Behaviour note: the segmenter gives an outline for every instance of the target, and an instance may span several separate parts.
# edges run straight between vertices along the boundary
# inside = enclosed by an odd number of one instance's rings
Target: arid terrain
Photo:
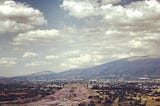
[[[0,106],[160,106],[160,83],[155,81],[152,82],[148,81],[128,81],[120,82],[122,81],[110,82],[106,81],[108,80],[88,80],[81,82],[81,80],[79,81],[75,81],[75,80],[69,83],[66,83],[70,81],[60,80],[61,81],[56,80],[58,81],[52,81],[48,82],[44,81],[36,81],[36,83],[33,81],[32,83],[26,82],[24,87],[24,83],[16,83],[11,82],[7,84],[8,83],[1,83],[1,87],[5,86],[6,88],[1,90]],[[16,91],[18,93],[12,93]],[[25,93],[19,93],[21,92],[27,92]]]
[[[26,105],[30,106],[35,106],[35,104],[39,106],[70,106],[74,105],[72,106],[77,106],[81,103],[85,103],[86,104],[90,103],[91,99],[89,99],[89,96],[95,96],[99,94],[94,91],[85,86],[86,85],[80,84],[68,84],[70,85],[66,85],[63,89],[59,90],[52,95],[47,96],[41,100],[37,102],[28,104]]]

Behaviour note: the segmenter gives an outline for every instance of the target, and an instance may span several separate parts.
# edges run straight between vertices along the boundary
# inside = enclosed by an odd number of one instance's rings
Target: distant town
[[[0,105],[5,106],[14,106],[13,104],[15,104],[15,106],[22,106],[20,105],[25,104],[25,106],[34,106],[33,104],[31,105],[31,103],[35,103],[38,101],[42,101],[47,98],[46,97],[51,99],[50,95],[54,95],[57,92],[66,88],[67,85],[69,87],[66,89],[73,89],[71,90],[64,90],[65,94],[61,93],[55,95],[61,95],[58,100],[62,99],[62,95],[69,94],[71,94],[69,96],[65,96],[62,101],[58,101],[60,102],[65,101],[66,103],[64,104],[67,104],[69,100],[70,101],[70,105],[63,105],[65,106],[160,106],[160,80],[149,80],[145,79],[137,80],[122,80],[96,79],[84,80],[80,79],[78,80],[74,79],[70,80],[64,79],[40,80],[29,80],[31,81],[23,80],[19,80],[1,79],[0,82]],[[94,92],[95,92],[93,96],[92,94],[94,93],[88,93],[87,97],[87,102],[82,99],[76,99],[76,104],[74,99],[72,101],[72,98],[82,96],[84,95],[77,93],[77,91],[84,87],[82,86],[84,86]],[[77,84],[74,88],[72,84]],[[75,93],[74,89],[78,89]],[[52,101],[56,100],[52,97]],[[55,106],[57,105],[52,105]]]

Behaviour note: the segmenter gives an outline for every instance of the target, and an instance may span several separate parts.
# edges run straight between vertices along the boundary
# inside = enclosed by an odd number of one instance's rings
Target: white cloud
[[[95,9],[93,4],[90,4],[92,3],[88,0],[84,0],[86,1],[82,0],[74,1],[76,0],[64,0],[62,5],[60,6],[64,8],[64,10],[69,11],[70,15],[73,16],[77,17],[78,18],[82,18],[87,17],[91,15],[95,16],[100,14],[94,10],[97,10]]]
[[[137,40],[132,40],[128,42],[132,45],[130,46],[137,48],[142,47],[142,42]]]
[[[105,23],[108,25],[112,25],[112,27],[126,27],[126,30],[130,30],[139,29],[139,30],[148,28],[144,25],[148,25],[150,26],[149,28],[154,25],[155,26],[159,25],[159,23],[155,23],[154,21],[159,21],[160,7],[160,3],[156,0],[149,0],[134,2],[124,7],[119,5],[115,6],[114,6],[111,4],[103,4],[99,6],[96,6],[94,5],[100,2],[95,1],[95,3],[89,0],[81,0],[77,1],[73,0],[64,0],[62,6],[64,9],[65,10],[69,11],[70,15],[75,17],[78,18],[83,18],[95,16],[100,16],[105,19],[104,20],[103,22],[101,19],[101,22]],[[143,26],[145,28],[140,28]],[[98,20],[97,23],[99,24]],[[138,28],[135,27],[136,25]],[[119,2],[118,0],[117,2]],[[134,25],[134,28],[133,26]]]
[[[0,65],[7,66],[15,65],[16,63],[16,58],[11,58],[5,57],[1,57],[0,60]]]
[[[42,42],[46,42],[51,41],[57,38],[58,36],[59,38],[59,31],[54,29],[50,30],[35,30],[24,33],[21,33],[16,36],[14,40],[14,43],[17,44],[27,44],[31,42],[34,42],[36,43],[39,42],[37,43]]]
[[[160,3],[159,2],[155,0],[150,0],[152,1],[145,0],[147,1],[140,1],[135,3],[131,3],[131,4],[125,7],[119,6],[112,6],[108,7],[108,5],[104,6],[105,9],[103,10],[107,13],[105,14],[104,15],[104,23],[108,23],[109,26],[115,29],[123,31],[136,31],[153,30],[158,30],[160,24],[156,24],[160,22],[159,18],[160,10],[159,12],[160,7]]]
[[[50,65],[52,63],[41,61],[32,61],[34,62],[26,63],[26,65],[24,66],[29,67],[42,66],[46,65]]]
[[[80,32],[82,33],[81,37],[87,41],[88,39],[88,46],[91,46],[94,51],[98,51],[103,57],[103,55],[116,54],[129,54],[134,51],[134,55],[144,55],[157,54],[157,49],[160,36],[159,34],[160,30],[160,2],[157,0],[148,0],[133,2],[131,4],[123,6],[119,5],[114,5],[106,3],[107,4],[103,3],[99,6],[98,3],[87,0],[86,1],[78,0],[80,1],[69,0],[65,0],[62,6],[65,10],[69,11],[70,15],[75,17],[78,18],[89,18],[87,22],[91,26],[89,27],[94,27],[93,30],[90,28],[85,28],[89,30]],[[123,55],[119,56],[114,56],[118,58],[121,57],[127,57]],[[79,6],[82,8],[80,10],[75,8]],[[94,16],[98,16],[100,18],[93,18]]]
[[[84,64],[91,61],[92,59],[91,55],[87,54],[81,54],[79,57],[71,58],[68,59],[69,63],[76,64]]]
[[[82,68],[90,66],[97,65],[118,59],[126,58],[134,56],[159,55],[160,46],[160,3],[155,0],[150,0],[133,2],[130,4],[124,6],[118,5],[113,5],[120,1],[111,2],[114,4],[106,3],[98,3],[94,0],[64,0],[62,6],[64,10],[68,11],[71,16],[73,16],[79,20],[75,25],[79,22],[84,22],[85,20],[85,25],[82,27],[77,26],[73,27],[69,27],[67,26],[59,30],[54,29],[50,30],[34,30],[23,33],[18,34],[13,40],[17,47],[19,47],[21,52],[21,45],[24,51],[29,50],[33,50],[38,53],[39,52],[45,57],[37,59],[40,61],[34,59],[31,63],[27,63],[26,66],[39,66],[45,69],[52,66],[52,70],[64,70],[74,68]],[[45,55],[47,54],[53,54],[51,55]],[[83,19],[83,21],[80,20]]]
[[[32,52],[25,52],[22,57],[24,58],[28,58],[37,57],[38,55],[36,53]]]
[[[61,62],[60,67],[63,67],[64,70],[72,69],[76,68],[80,67],[79,66],[71,64],[63,63],[62,64]]]
[[[59,59],[59,56],[55,55],[49,55],[45,57],[46,59],[50,60]]]
[[[66,51],[63,55],[63,57],[71,58],[74,57],[80,56],[80,55],[82,51],[78,50],[74,50],[70,51]]]
[[[93,16],[98,16],[104,14],[104,10],[102,9],[104,5],[108,5],[117,4],[121,2],[121,0],[100,0],[102,1],[98,0],[77,0],[79,1],[71,0],[63,0],[63,4],[60,6],[65,9],[63,10],[69,11],[69,14],[72,16],[79,18],[83,18]]]
[[[86,54],[82,53],[82,51],[78,53],[76,52],[72,52],[72,51],[70,52],[75,53],[77,54],[73,56],[69,55],[64,55],[66,56],[62,58],[64,58],[62,64],[61,62],[60,67],[63,67],[63,70],[66,70],[74,68],[82,68],[89,67],[94,65],[98,65],[103,63],[105,63],[100,60],[104,58],[103,57],[102,55],[93,55],[92,53],[88,54]],[[76,49],[75,51],[77,51]]]
[[[130,54],[123,54],[125,53],[121,54],[114,54],[113,53],[112,58],[120,59],[132,57],[135,55],[131,52]]]
[[[0,4],[0,33],[11,32],[25,31],[31,29],[35,28],[34,27],[46,24],[46,21],[43,15],[43,13],[42,13],[38,10],[21,3],[16,2],[12,0],[8,0],[4,1],[1,1]]]

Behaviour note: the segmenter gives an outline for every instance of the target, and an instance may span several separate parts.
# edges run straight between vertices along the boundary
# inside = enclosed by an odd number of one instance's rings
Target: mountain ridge
[[[78,69],[70,70],[58,73],[54,73],[47,75],[48,74],[41,76],[48,78],[46,77],[57,78],[67,78],[71,79],[78,78],[90,78],[97,77],[102,78],[106,77],[107,78],[122,77],[126,78],[143,77],[156,78],[160,76],[160,58],[158,57],[148,57],[138,58],[138,60],[137,57],[134,60],[132,57],[132,61],[127,58],[126,59],[122,59],[114,61],[100,65],[87,68],[82,69]]]
[[[51,71],[47,71],[35,73],[25,76],[25,78],[29,78],[42,79],[40,78],[47,79],[83,79],[98,78],[117,79],[121,78],[130,79],[135,79],[143,77],[146,78],[160,78],[160,57],[150,57],[145,56],[141,57],[136,57],[128,58],[117,60],[100,65],[86,68],[82,69],[74,69],[58,73],[55,73]]]

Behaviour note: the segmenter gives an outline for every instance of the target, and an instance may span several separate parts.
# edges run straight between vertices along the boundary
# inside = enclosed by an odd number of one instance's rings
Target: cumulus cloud
[[[158,55],[159,47],[158,47],[160,39],[160,34],[159,36],[160,28],[160,2],[156,0],[148,0],[133,2],[129,4],[124,6],[120,5],[112,5],[115,3],[119,3],[120,1],[108,3],[102,3],[95,1],[85,0],[87,1],[81,0],[76,1],[72,0],[64,0],[64,1],[61,7],[65,9],[64,10],[68,11],[70,15],[76,18],[81,18],[86,19],[87,17],[87,24],[91,27],[89,28],[83,29],[77,31],[77,36],[80,40],[82,37],[81,43],[81,47],[79,44],[79,47],[87,48],[92,51],[93,51],[93,54],[89,53],[90,54],[95,56],[95,58],[97,54],[100,57],[104,57],[99,59],[99,63],[116,59],[124,58],[132,56],[153,55]],[[79,33],[81,33],[81,35],[78,34]],[[101,0],[104,2],[106,1]]]
[[[64,0],[64,7],[62,6],[64,9],[65,11],[67,9],[70,13],[70,15],[81,18],[96,16],[101,16],[101,19],[99,20],[96,19],[91,21],[90,24],[94,22],[97,27],[96,28],[102,29],[106,28],[106,36],[103,36],[104,34],[101,36],[104,37],[108,37],[108,39],[111,35],[112,37],[116,36],[116,37],[125,35],[124,36],[124,38],[133,37],[126,40],[131,40],[128,42],[132,43],[133,46],[138,46],[142,45],[142,42],[146,40],[143,39],[158,39],[160,35],[156,35],[159,33],[160,29],[159,30],[160,22],[160,5],[159,1],[155,0],[149,0],[134,2],[126,6],[117,5],[115,6],[111,4],[104,4],[98,7],[95,7],[92,2],[88,1],[80,1],[78,2],[70,0],[66,0],[66,3]],[[84,6],[87,5],[91,5],[92,9],[91,7],[90,10],[85,11],[85,9],[84,9],[78,13],[83,15],[84,13],[89,11],[90,13],[91,14],[86,13],[88,15],[80,16],[81,17],[78,16],[76,12],[72,12],[74,11],[78,11],[78,9],[73,9],[74,7],[76,8],[76,6],[83,6],[81,7],[86,8],[89,6]],[[77,5],[70,5],[74,3]],[[73,8],[68,8],[68,6]],[[118,41],[116,40],[114,39],[114,41]],[[81,5],[84,4],[86,4],[85,5]]]
[[[124,54],[126,53],[120,54],[114,54],[113,53],[112,58],[116,58],[120,59],[132,57],[135,55],[131,52],[130,54]]]
[[[7,66],[11,66],[16,64],[16,58],[11,58],[5,57],[1,57],[0,60],[0,65]]]
[[[68,63],[60,63],[60,67],[64,67],[62,68],[66,70],[72,69],[80,67],[79,66]],[[63,69],[63,71],[64,71],[64,70]]]
[[[36,42],[34,43],[39,42],[46,42],[51,41],[57,38],[58,36],[59,38],[59,30],[51,29],[53,30],[35,30],[24,33],[21,33],[16,36],[14,40],[14,43],[17,44],[24,44],[27,43],[25,44],[32,42]]]
[[[84,48],[83,46],[84,50],[80,50],[76,49],[78,50],[74,49],[76,50],[66,51],[63,55],[62,53],[61,58],[63,58],[63,62],[59,65],[62,66],[67,69],[72,68],[82,68],[95,65],[101,64],[101,61],[100,60],[104,57],[100,54],[95,54],[90,50],[87,51],[85,47]]]
[[[46,24],[47,21],[45,19],[42,12],[27,5],[20,3],[17,2],[12,0],[5,0],[4,2],[4,0],[0,2],[0,25],[1,25],[0,29],[0,33],[11,32],[25,31],[31,29],[35,28],[34,27]]]
[[[64,0],[62,5],[60,6],[64,8],[64,10],[69,11],[70,15],[74,16],[78,18],[83,18],[89,16],[95,16],[99,15],[100,11],[99,13],[96,11],[99,11],[95,9],[93,4],[90,4],[92,3],[88,0],[85,1],[81,0],[76,1],[72,0]]]
[[[63,70],[66,70],[74,68],[81,68],[90,67],[95,65],[99,65],[102,64],[101,58],[102,60],[103,56],[101,55],[95,55],[90,52],[90,55],[88,51],[88,55],[86,51],[86,53],[78,52],[76,52],[76,50],[68,52],[66,53],[68,54],[67,56],[65,52],[65,55],[63,55],[63,59],[64,58],[62,62],[61,60],[60,67],[62,67]],[[72,55],[67,53],[71,53],[74,55],[70,56]]]
[[[32,61],[34,62],[26,63],[26,65],[24,66],[29,67],[42,66],[45,65],[50,65],[52,63],[41,61]]]
[[[59,59],[59,56],[53,55],[49,55],[45,57],[46,59],[50,60]]]
[[[91,16],[98,16],[104,14],[104,11],[102,11],[103,5],[108,5],[117,4],[121,2],[121,0],[76,0],[78,1],[72,0],[63,0],[63,4],[60,6],[65,9],[63,10],[69,11],[69,13],[70,15],[75,17],[78,18],[83,18]]]
[[[40,60],[31,60],[32,62],[26,64],[26,66],[44,66],[49,67],[53,64],[53,70],[63,70],[74,68],[83,68],[89,66],[97,65],[118,59],[131,57],[134,56],[159,55],[160,46],[160,2],[156,0],[149,0],[133,2],[124,6],[120,5],[114,5],[119,3],[121,0],[115,0],[111,1],[107,0],[101,0],[101,2],[97,2],[100,0],[64,0],[61,6],[64,10],[68,11],[71,16],[76,18],[82,22],[86,21],[83,27],[76,26],[72,27],[65,27],[60,29],[40,30],[33,30],[21,33],[16,36],[13,41],[14,44],[19,47],[23,46],[23,50],[27,47],[25,51],[32,50],[36,51],[37,53],[40,52],[43,54],[43,58],[40,58]],[[31,56],[35,54],[30,53]],[[49,53],[51,55],[45,55]],[[83,19],[83,21],[80,20]]]
[[[88,0],[81,0],[77,1],[73,0],[64,0],[62,6],[64,9],[65,10],[69,11],[70,15],[75,17],[78,18],[83,18],[95,16],[100,16],[106,20],[102,21],[111,25],[114,24],[118,26],[129,26],[133,27],[130,25],[136,24],[137,26],[148,25],[146,24],[151,23],[150,21],[158,21],[159,17],[159,7],[160,9],[159,2],[156,0],[149,0],[134,2],[124,7],[120,5],[117,5],[115,6],[111,4],[103,4],[99,6],[97,6],[95,5],[100,3],[98,2],[92,3],[92,1]],[[160,24],[154,23],[151,25],[158,25]],[[105,0],[103,1],[106,2]],[[148,21],[146,21],[147,19]],[[144,28],[146,28],[145,26]]]
[[[82,54],[78,57],[70,58],[68,59],[69,63],[76,64],[84,64],[91,61],[92,59],[92,57],[88,54]]]
[[[37,57],[39,55],[33,52],[25,52],[22,57],[24,58],[28,58]]]
[[[80,50],[73,50],[71,51],[67,51],[62,55],[65,57],[71,58],[74,57],[80,56],[81,52]]]

